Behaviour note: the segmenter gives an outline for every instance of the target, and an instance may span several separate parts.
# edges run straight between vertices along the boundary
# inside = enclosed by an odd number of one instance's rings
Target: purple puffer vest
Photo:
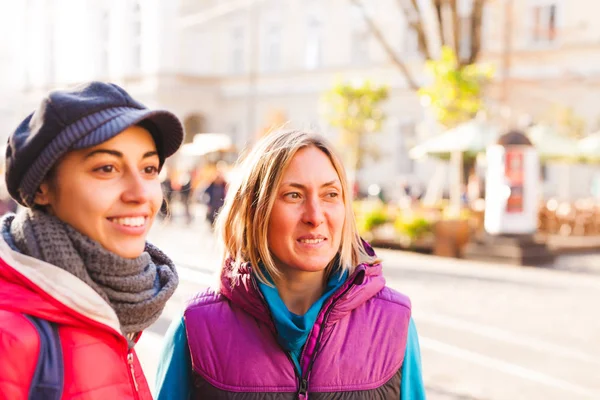
[[[386,287],[380,264],[372,265],[360,264],[353,275],[325,303],[308,338],[300,359],[301,371],[297,371],[290,357],[278,343],[276,330],[267,305],[259,290],[249,265],[240,266],[237,271],[228,262],[223,269],[220,292],[208,290],[192,299],[185,312],[185,324],[192,361],[194,378],[193,399],[307,399],[310,394],[310,399],[400,399],[401,368],[405,351],[409,321],[411,313],[409,298]]]

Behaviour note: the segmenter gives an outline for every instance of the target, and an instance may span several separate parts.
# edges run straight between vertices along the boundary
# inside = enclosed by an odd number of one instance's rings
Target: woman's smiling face
[[[111,139],[99,145],[89,148],[71,151],[62,158],[41,186],[36,196],[36,204],[46,207],[47,211],[70,225],[78,231],[99,243],[106,249],[124,258],[136,258],[144,252],[146,238],[156,214],[160,208],[163,197],[158,177],[159,159],[155,143],[150,133],[140,126],[131,126]]]
[[[316,272],[323,271],[339,251],[345,216],[345,207],[340,179],[328,156],[316,147],[312,146],[301,149],[297,152],[285,170],[278,188],[269,221],[268,232],[268,243],[276,265],[280,270],[291,269]]]

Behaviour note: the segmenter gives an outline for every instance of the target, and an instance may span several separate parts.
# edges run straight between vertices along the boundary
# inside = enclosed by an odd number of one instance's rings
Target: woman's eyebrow
[[[121,158],[123,157],[123,153],[120,152],[115,150],[103,149],[98,149],[92,151],[85,156],[85,159],[89,158],[98,154],[107,154],[115,156]]]
[[[142,158],[145,158],[143,159],[154,156],[158,156],[158,152],[156,151],[152,151],[145,153]]]
[[[306,186],[302,184],[294,182],[284,182],[283,186],[284,185],[285,185],[301,189],[306,189]],[[339,184],[339,180],[338,179],[334,179],[334,180],[327,182],[321,185],[321,188],[330,186],[334,186],[337,184]]]
[[[92,151],[85,156],[85,160],[86,159],[98,154],[107,154],[115,156],[119,158],[123,158],[123,153],[119,151],[115,150],[103,149],[98,149]],[[156,151],[149,151],[144,154],[142,158],[144,159],[149,157],[158,156],[158,152]]]

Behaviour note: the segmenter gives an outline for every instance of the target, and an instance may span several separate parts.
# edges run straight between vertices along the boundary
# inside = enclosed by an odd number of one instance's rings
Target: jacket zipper
[[[136,395],[138,395],[139,389],[135,376],[134,360],[133,353],[131,350],[127,355],[127,362],[128,364],[130,369],[130,373],[132,380]]]
[[[298,399],[301,400],[307,400],[308,398],[307,390],[308,388],[308,382],[306,378],[300,378],[300,382],[298,394]]]
[[[298,400],[308,400],[308,377],[314,363],[323,332],[323,329],[321,329],[315,346],[315,350],[312,356],[305,375],[302,374],[302,371],[298,371],[295,364],[292,359],[290,354],[279,343],[276,336],[275,338],[278,345],[284,352],[290,361],[294,369],[295,374],[298,381],[299,388],[298,393]],[[268,313],[274,328],[276,332],[275,322],[267,303],[262,294],[258,288],[254,277],[251,278],[253,285]],[[354,282],[352,282],[328,308],[324,317],[323,324],[326,322],[331,310],[338,300],[346,294],[353,286]],[[300,356],[300,360],[302,360],[306,348],[305,346]],[[352,277],[353,281],[356,279],[356,275]]]
[[[278,346],[284,353],[292,365],[298,384],[299,388],[298,393],[298,398],[303,400],[307,399],[307,393],[308,381],[302,377],[301,371],[299,371],[294,362],[291,355],[279,342],[277,335],[277,330],[274,319],[266,301],[264,297],[258,288],[258,287],[253,276],[251,279],[254,288],[259,297],[266,309],[275,331],[275,340]]]
[[[299,399],[308,399],[308,396],[306,394],[308,386],[308,379],[316,358],[316,356],[320,349],[321,340],[324,330],[325,329],[321,329],[317,338],[314,351],[312,355],[308,366],[306,372],[305,377],[302,378],[301,383],[299,394]],[[351,276],[352,282],[348,286],[332,303],[327,309],[323,320],[323,326],[327,322],[329,315],[331,311],[335,305],[354,285],[354,281],[357,275]],[[306,346],[303,350],[300,356],[301,361],[306,350]],[[304,387],[304,392],[301,391]],[[312,328],[311,331],[312,334]],[[310,332],[309,335],[310,338]]]
[[[286,355],[293,367],[295,375],[299,385],[298,395],[298,399],[307,399],[307,393],[308,381],[304,378],[302,376],[300,371],[298,371],[290,353],[284,349],[280,344],[279,346]]]

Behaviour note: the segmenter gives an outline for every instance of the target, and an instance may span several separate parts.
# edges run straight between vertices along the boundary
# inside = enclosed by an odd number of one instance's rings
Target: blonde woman
[[[407,297],[385,286],[381,263],[369,245],[362,241],[358,235],[351,207],[351,196],[343,167],[331,146],[319,136],[297,130],[272,134],[262,139],[238,166],[238,174],[231,183],[224,206],[217,220],[217,232],[225,250],[220,286],[197,295],[187,306],[183,318],[171,327],[159,369],[157,393],[159,399],[252,398],[307,398],[424,399],[424,392],[421,375],[418,339],[411,317],[410,301]]]

